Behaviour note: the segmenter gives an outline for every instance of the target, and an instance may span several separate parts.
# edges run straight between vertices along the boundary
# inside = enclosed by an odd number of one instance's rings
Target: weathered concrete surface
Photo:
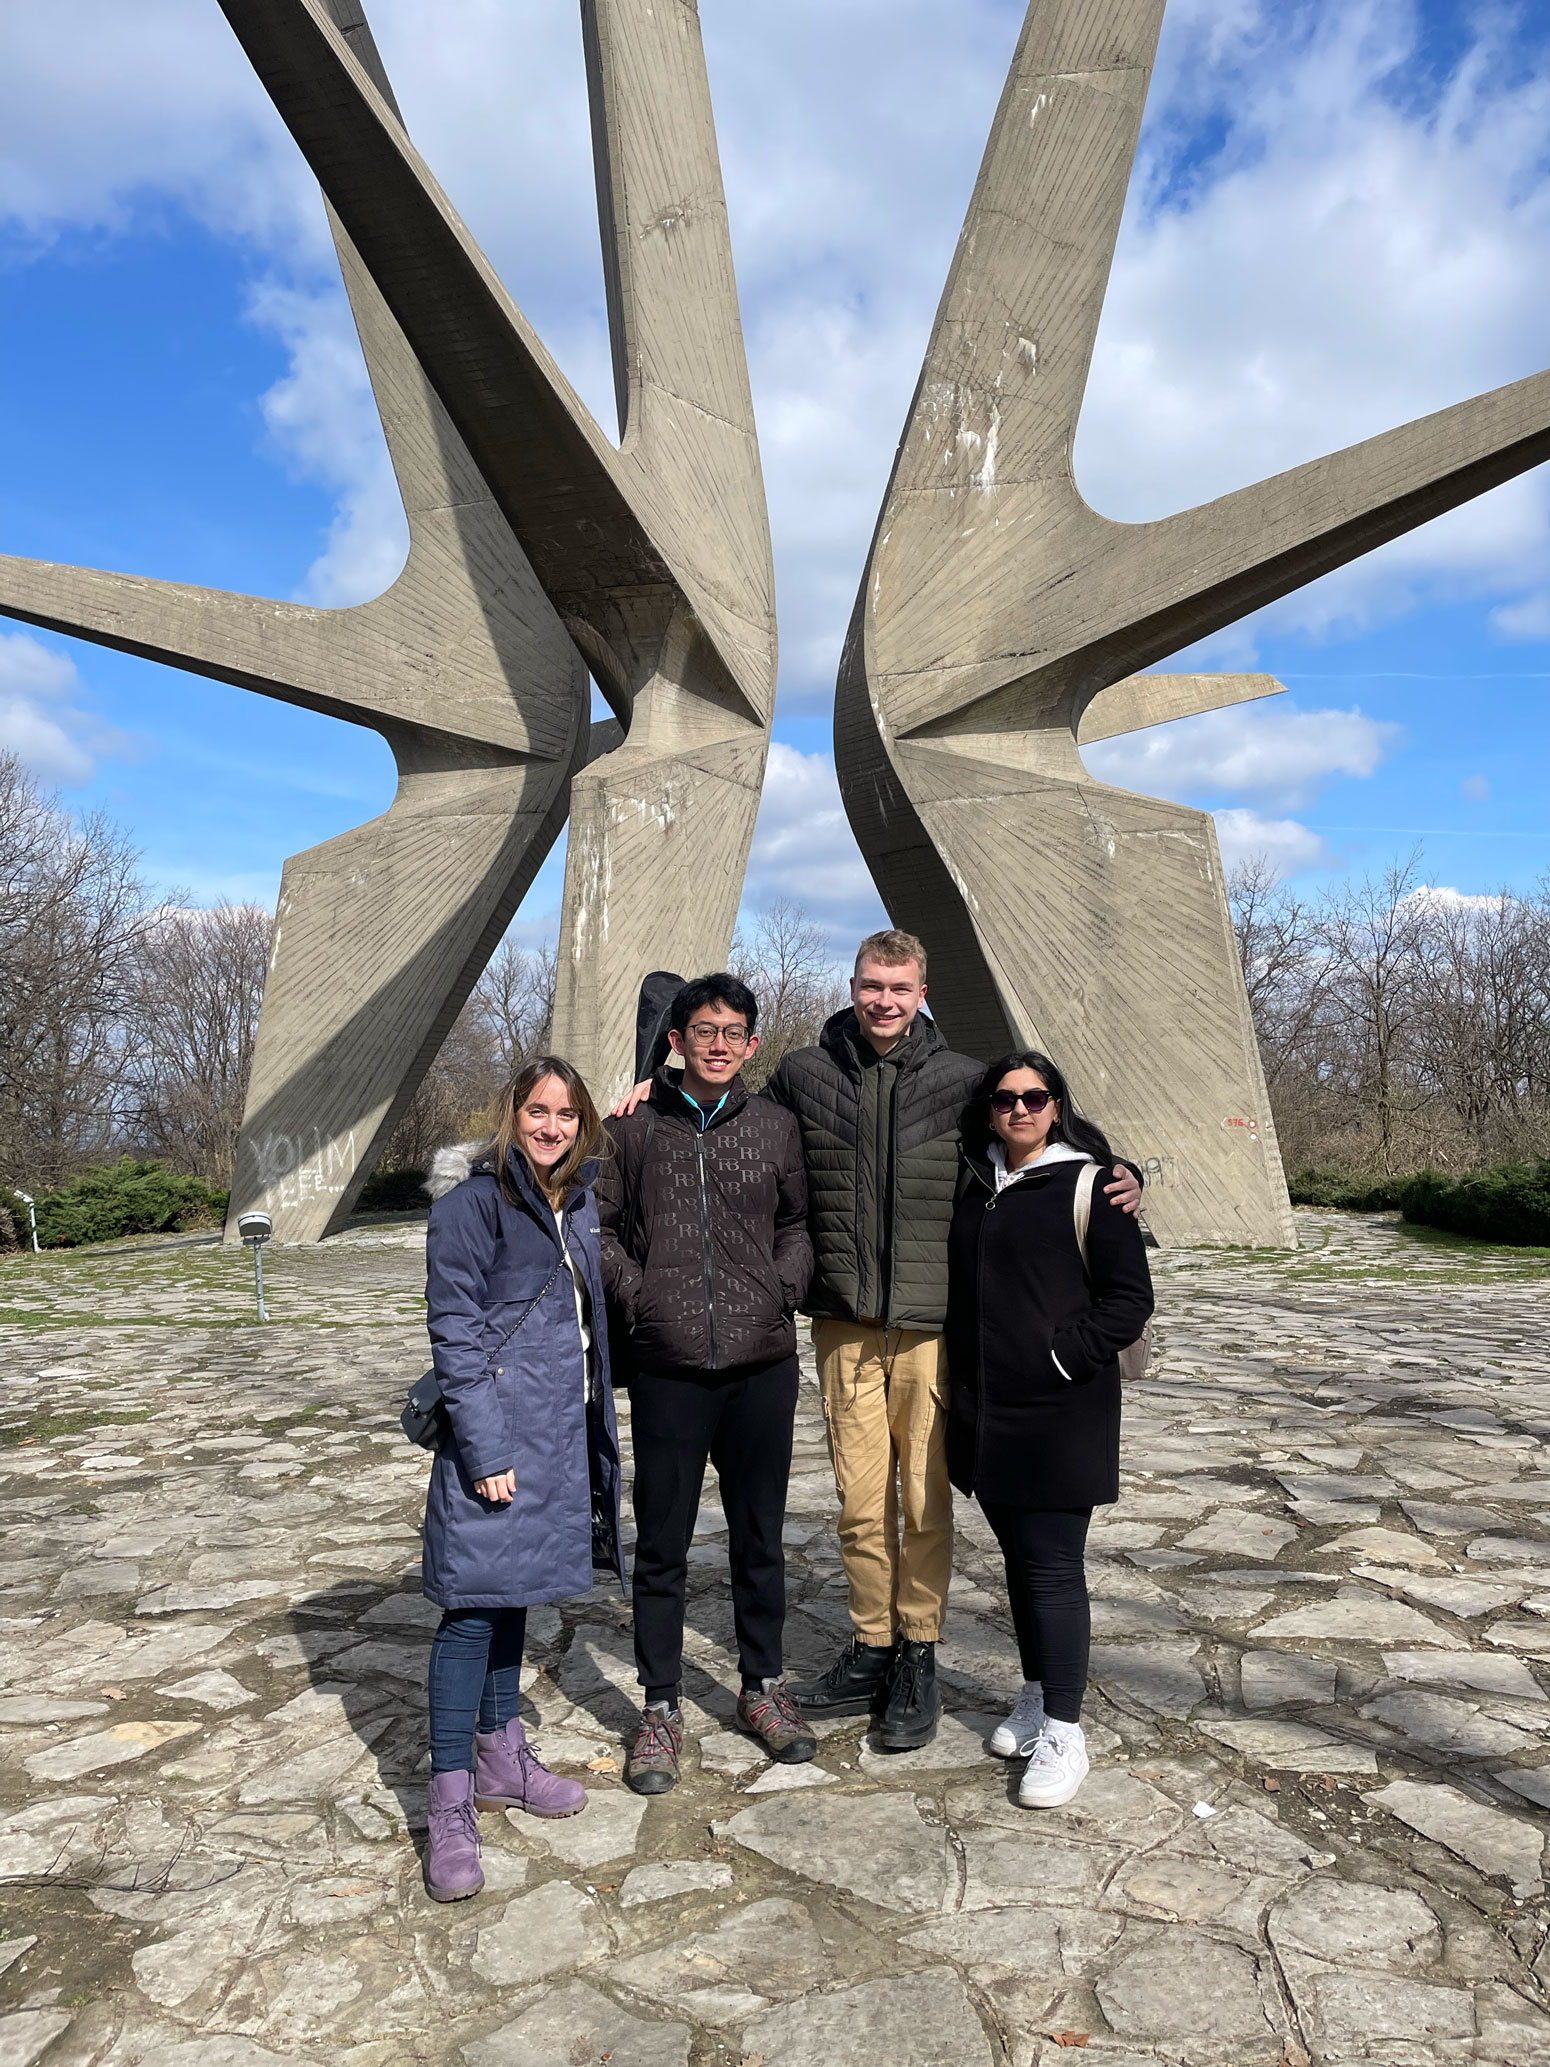
[[[926,941],[944,1029],[956,1048],[986,1057],[1035,1044],[1060,1057],[1075,1089],[1152,1172],[1155,1228],[1163,1242],[1285,1243],[1292,1223],[1208,814],[1094,783],[1077,743],[1265,692],[1264,679],[1134,676],[1201,637],[1550,456],[1550,375],[1540,374],[1160,522],[1115,523],[1086,505],[1072,473],[1073,444],[1165,0],[1031,0],[878,520],[839,674],[834,741],[847,812],[891,915]]]
[[[409,524],[409,560],[384,595],[352,609],[327,610],[22,559],[0,559],[0,614],[77,635],[379,730],[396,755],[400,788],[386,814],[286,863],[230,1213],[267,1209],[282,1240],[310,1240],[339,1225],[571,810],[571,777],[591,762],[576,798],[556,1034],[597,1088],[625,1076],[633,1053],[634,990],[652,965],[713,965],[728,949],[757,805],[774,692],[775,628],[769,541],[710,102],[695,10],[637,0],[588,0],[585,13],[613,339],[620,376],[621,448],[603,436],[414,156],[358,0],[226,6],[275,97],[314,157]],[[590,669],[617,717],[589,727]]]
[[[395,1406],[424,1356],[418,1227],[388,1226],[273,1255],[270,1328],[249,1325],[251,1287],[238,1258],[183,1242],[0,1264],[0,2057],[59,2067],[266,2067],[273,2062],[543,2067],[609,2058],[622,2067],[872,2067],[1029,2067],[1082,2053],[1108,2067],[1550,2062],[1544,1839],[1550,1825],[1550,1579],[1531,1554],[1550,1548],[1550,1298],[1542,1260],[1424,1238],[1387,1222],[1300,1214],[1301,1253],[1276,1260],[1183,1251],[1159,1259],[1161,1357],[1153,1379],[1126,1391],[1125,1497],[1094,1532],[1097,1682],[1088,1716],[1095,1772],[1066,1811],[1023,1812],[982,1738],[1018,1682],[997,1553],[977,1510],[963,1506],[944,1670],[950,1713],[936,1746],[892,1760],[866,1747],[861,1724],[831,1725],[794,1791],[736,1730],[723,1517],[708,1487],[691,1575],[688,1774],[676,1794],[643,1803],[620,1789],[618,1732],[635,1699],[626,1608],[606,1593],[533,1614],[528,1717],[552,1759],[587,1779],[593,1803],[570,1823],[484,1817],[486,1894],[439,1909],[421,1891],[425,1648],[435,1620],[414,1582],[424,1461],[398,1437]],[[817,1664],[845,1625],[831,1483],[811,1384],[804,1392],[790,1525],[791,1665]],[[1416,1577],[1467,1585],[1476,1571],[1502,1580],[1489,1604],[1412,1598]]]
[[[223,12],[382,293],[581,654],[630,734],[619,759],[596,769],[577,795],[556,1007],[556,1040],[599,1089],[623,1084],[633,1055],[634,992],[649,967],[713,965],[728,949],[762,778],[775,686],[774,590],[768,527],[698,11],[684,0],[586,0],[582,8],[621,439],[607,439],[509,296],[382,98],[376,79],[320,0],[221,0]]]

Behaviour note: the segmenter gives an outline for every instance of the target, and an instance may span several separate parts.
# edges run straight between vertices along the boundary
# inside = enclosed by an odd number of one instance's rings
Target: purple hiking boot
[[[587,1806],[586,1789],[578,1782],[552,1774],[540,1761],[534,1749],[528,1744],[522,1722],[514,1716],[499,1732],[476,1732],[474,1803],[479,1810],[514,1807],[541,1817],[559,1818],[574,1815]]]
[[[467,1770],[432,1774],[429,1790],[428,1845],[424,1863],[425,1886],[432,1899],[443,1903],[475,1896],[485,1884],[479,1861],[479,1835],[472,1795],[472,1776]]]

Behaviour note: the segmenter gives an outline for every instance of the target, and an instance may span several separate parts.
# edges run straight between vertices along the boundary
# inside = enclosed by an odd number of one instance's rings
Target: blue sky
[[[0,549],[327,604],[363,600],[393,577],[404,531],[314,187],[211,0],[50,0],[0,17]],[[1162,515],[1550,363],[1550,54],[1538,12],[1348,0],[1172,0],[1076,452],[1087,497],[1116,518]],[[879,499],[1023,8],[1004,0],[702,0],[775,538],[782,634],[781,699],[748,899],[802,898],[843,938],[880,911],[842,818],[828,749],[834,667]],[[1309,885],[1425,846],[1427,877],[1466,892],[1535,884],[1550,862],[1541,798],[1550,708],[1550,488],[1543,469],[1217,637],[1179,663],[1277,672],[1290,695],[1112,743],[1089,756],[1100,776],[1215,809],[1226,854],[1262,851]],[[102,804],[128,826],[159,886],[270,901],[284,856],[371,816],[392,795],[391,757],[374,734],[0,620],[0,734],[77,808]],[[603,424],[614,424],[578,26],[559,0],[376,0],[371,15],[416,140]],[[559,855],[536,884],[518,924],[530,938],[554,930]]]

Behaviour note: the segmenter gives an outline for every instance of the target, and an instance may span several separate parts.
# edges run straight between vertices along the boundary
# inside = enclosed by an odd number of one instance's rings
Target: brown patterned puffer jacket
[[[649,1098],[633,1115],[609,1122],[615,1154],[604,1162],[596,1186],[612,1349],[625,1347],[644,1372],[720,1371],[773,1364],[795,1352],[794,1311],[807,1292],[812,1269],[806,1181],[794,1115],[761,1098],[751,1099],[738,1079],[718,1110],[704,1120],[679,1088],[677,1074],[657,1071]]]

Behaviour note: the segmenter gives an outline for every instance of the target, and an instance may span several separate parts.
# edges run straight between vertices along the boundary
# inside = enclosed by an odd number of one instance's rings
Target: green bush
[[[173,1231],[222,1224],[229,1195],[198,1178],[169,1172],[160,1160],[136,1161],[126,1156],[119,1163],[86,1170],[57,1190],[37,1198],[38,1237],[45,1248],[69,1247],[142,1233]]]
[[[0,1255],[13,1254],[29,1244],[23,1240],[23,1232],[28,1226],[25,1206],[8,1191],[0,1188]]]
[[[378,1169],[366,1182],[353,1209],[357,1212],[424,1209],[429,1202],[424,1188],[426,1172],[418,1170],[401,1170],[385,1171]]]
[[[1502,1244],[1525,1246],[1550,1246],[1550,1160],[1531,1164],[1507,1165],[1455,1179],[1431,1169],[1408,1181],[1401,1192],[1401,1209],[1407,1221]]]
[[[1402,1192],[1408,1180],[1403,1178],[1384,1178],[1325,1169],[1308,1169],[1293,1177],[1288,1184],[1293,1204],[1361,1212],[1396,1210],[1400,1207]]]

